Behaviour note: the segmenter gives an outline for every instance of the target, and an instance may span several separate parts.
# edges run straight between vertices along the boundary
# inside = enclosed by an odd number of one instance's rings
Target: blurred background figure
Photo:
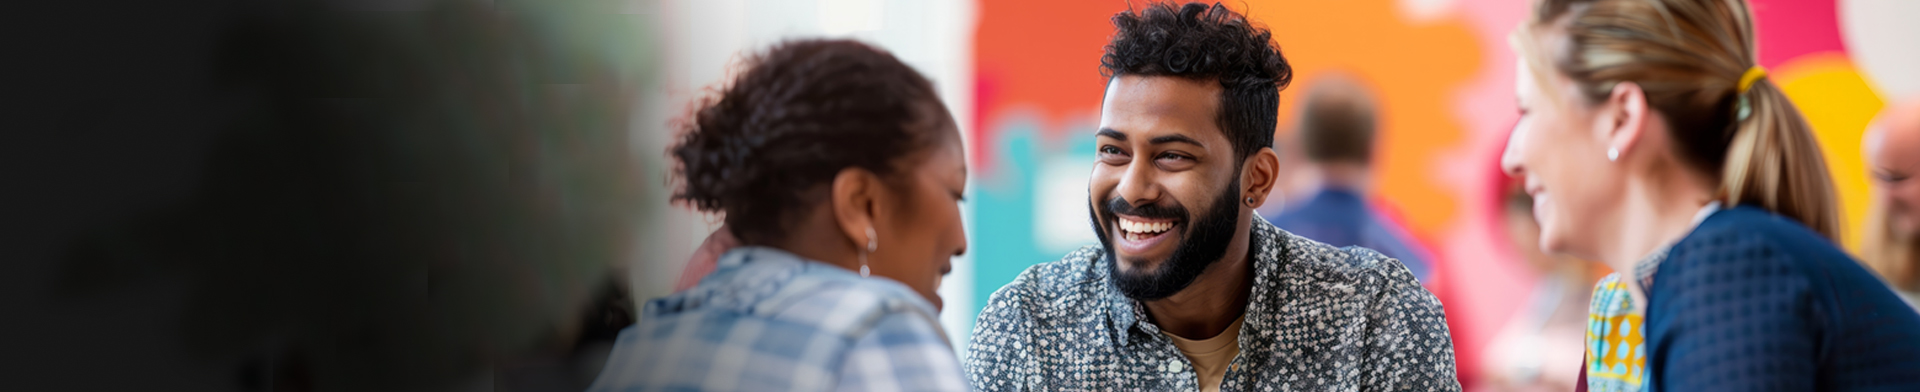
[[[1379,212],[1371,195],[1375,180],[1372,168],[1377,130],[1376,98],[1368,88],[1349,76],[1335,73],[1322,76],[1309,84],[1300,105],[1293,140],[1286,143],[1296,144],[1305,159],[1302,166],[1288,170],[1294,177],[1283,182],[1292,184],[1284,211],[1266,218],[1273,224],[1295,234],[1336,246],[1358,246],[1375,250],[1399,260],[1423,282],[1430,281],[1430,254],[1405,229]]]
[[[1502,214],[1502,228],[1513,252],[1525,263],[1535,282],[1522,306],[1496,334],[1480,368],[1484,373],[1475,389],[1485,391],[1570,391],[1580,380],[1580,364],[1584,353],[1583,341],[1588,318],[1588,303],[1592,286],[1607,269],[1603,266],[1570,257],[1546,254],[1539,247],[1540,227],[1533,214],[1533,200],[1524,190],[1520,180],[1502,176],[1497,186],[1502,196],[1496,202]]]
[[[1862,251],[1862,260],[1885,280],[1909,303],[1920,307],[1920,179],[1913,178],[1920,174],[1920,98],[1887,107],[1866,136],[1864,152],[1874,187],[1872,208],[1862,232],[1865,240]]]

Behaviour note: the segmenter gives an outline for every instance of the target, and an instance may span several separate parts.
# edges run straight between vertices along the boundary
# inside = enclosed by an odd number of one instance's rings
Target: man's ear
[[[1650,109],[1643,89],[1634,82],[1623,81],[1615,84],[1606,101],[1602,106],[1600,116],[1596,121],[1601,121],[1604,145],[1609,148],[1617,151],[1621,158],[1630,154],[1644,135],[1646,126],[1651,117]]]
[[[1270,193],[1277,185],[1279,168],[1279,157],[1273,148],[1263,148],[1243,161],[1241,184],[1241,196],[1235,200],[1249,208],[1257,208],[1265,203]],[[1248,203],[1249,198],[1254,201]]]
[[[871,239],[867,237],[869,232],[877,233],[878,228],[874,226],[877,207],[877,196],[875,192],[879,191],[878,177],[870,171],[855,167],[849,167],[840,171],[833,179],[830,192],[832,212],[839,229],[850,241],[849,245],[854,246],[857,251],[863,251]]]

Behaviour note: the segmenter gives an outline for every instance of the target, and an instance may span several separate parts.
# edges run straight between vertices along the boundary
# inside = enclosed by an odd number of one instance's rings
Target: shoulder
[[[1889,309],[1904,310],[1909,309],[1880,279],[1827,239],[1789,219],[1756,208],[1744,206],[1715,214],[1675,246],[1667,261],[1661,264],[1648,294],[1656,305],[1651,311],[1675,311],[1696,306],[1745,306],[1764,301],[1772,301],[1812,306],[1836,316],[1888,314],[1906,315],[1901,311],[1882,312]],[[1910,324],[1917,320],[1901,320]],[[1663,297],[1675,298],[1667,302]]]
[[[885,278],[851,280],[839,279],[825,279],[818,281],[803,279],[791,285],[773,301],[766,301],[755,312],[780,321],[817,326],[820,333],[855,338],[869,334],[884,321],[897,319],[918,321],[930,328],[937,315],[931,304],[903,284]]]
[[[1675,250],[1682,250],[1699,255],[1712,255],[1718,252],[1743,252],[1759,249],[1792,253],[1804,257],[1850,259],[1829,240],[1791,219],[1752,206],[1742,206],[1714,213],[1691,233],[1676,244]]]
[[[784,385],[832,379],[834,361],[849,354],[859,341],[899,343],[901,347],[947,347],[931,304],[900,283],[885,279],[864,279],[836,267],[809,263],[767,262],[720,271],[695,288],[650,302],[639,322],[621,334],[598,386],[614,388],[704,385],[717,379],[744,383],[737,389],[752,390],[785,389]],[[750,360],[771,360],[797,364],[779,371],[723,365],[741,361],[743,355]],[[700,371],[658,371],[668,369],[700,369]]]
[[[1272,309],[1310,309],[1304,313],[1316,314],[1302,320],[1278,311],[1268,322],[1286,329],[1290,325],[1341,325],[1352,329],[1342,333],[1362,341],[1359,352],[1361,363],[1355,370],[1364,372],[1362,384],[1372,387],[1395,389],[1458,390],[1452,343],[1443,305],[1421,285],[1400,261],[1370,249],[1358,247],[1336,247],[1272,229],[1258,252],[1268,252],[1256,257],[1269,261],[1256,276],[1256,285],[1280,286],[1279,291],[1287,295],[1267,294],[1266,298]]]
[[[1822,247],[1832,248],[1826,241],[1785,218],[1750,207],[1738,207],[1715,213],[1670,248],[1666,260],[1660,263],[1651,284],[1646,289],[1650,300],[1649,313],[1707,305],[1707,303],[1695,304],[1686,299],[1702,293],[1771,288],[1766,292],[1795,298],[1807,292],[1811,267],[1824,263],[1821,258],[1847,258],[1836,251],[1822,251]],[[1715,306],[1760,300],[1764,297],[1742,295],[1709,302]],[[1685,306],[1678,305],[1675,301],[1688,302]]]
[[[1273,260],[1256,275],[1256,284],[1295,286],[1295,292],[1333,304],[1348,304],[1364,307],[1376,322],[1424,328],[1444,328],[1444,308],[1440,301],[1417,280],[1408,268],[1396,259],[1370,249],[1359,247],[1336,247],[1291,234],[1270,226],[1269,237],[1275,239],[1257,251],[1270,253],[1260,259]],[[1281,301],[1281,297],[1273,296],[1264,300]],[[1258,279],[1268,279],[1267,283],[1260,283]]]
[[[1337,247],[1267,226],[1272,229],[1273,243],[1279,245],[1258,250],[1262,252],[1272,252],[1275,260],[1279,260],[1277,267],[1288,273],[1296,274],[1311,280],[1334,284],[1353,285],[1382,291],[1399,292],[1410,290],[1426,293],[1409,269],[1399,260],[1372,249],[1357,246]]]
[[[1022,272],[1011,282],[994,292],[982,310],[981,319],[984,324],[990,315],[1017,315],[1028,317],[1066,316],[1072,311],[1098,307],[1089,305],[1088,301],[1099,301],[1106,284],[1107,272],[1103,263],[1104,251],[1100,246],[1090,245],[1065,255],[1061,260],[1033,265]]]
[[[845,281],[806,287],[806,281],[794,281],[766,301],[739,307],[712,307],[646,319],[622,332],[601,375],[590,390],[601,391],[695,387],[716,390],[776,390],[787,389],[820,390],[832,387],[833,380],[863,386],[876,380],[947,380],[939,385],[960,385],[960,369],[952,351],[931,314],[887,291]],[[771,367],[737,366],[742,363],[781,363],[787,366]]]
[[[927,391],[966,390],[967,378],[953,350],[939,330],[927,319],[899,313],[893,313],[881,319],[872,331],[857,340],[840,365],[837,390],[914,390]],[[753,390],[772,390],[780,387]]]
[[[1681,272],[1695,278],[1746,280],[1776,278],[1803,278],[1828,275],[1834,271],[1843,271],[1842,275],[1857,275],[1850,272],[1866,273],[1853,259],[1829,240],[1792,220],[1752,206],[1741,206],[1716,213],[1703,222],[1691,233],[1673,246],[1669,259],[1661,264],[1658,277],[1670,276],[1668,271]],[[1661,279],[1655,278],[1656,286],[1677,287],[1658,284]],[[1854,278],[1872,278],[1868,274]]]
[[[1068,254],[1060,260],[1031,266],[1006,285],[994,292],[977,317],[967,349],[966,364],[974,387],[983,390],[1009,390],[1030,383],[1039,383],[1038,379],[1028,379],[1039,369],[1036,361],[1043,354],[1037,349],[1053,337],[1066,333],[1089,339],[1099,323],[1085,322],[1103,309],[1106,300],[1104,252],[1099,246],[1087,246]]]
[[[830,334],[852,339],[869,332],[882,319],[894,314],[935,317],[933,305],[904,284],[885,278],[864,278],[838,267],[817,263],[769,259],[723,269],[694,288],[650,303],[645,315],[652,318],[671,319],[670,315],[682,315],[687,321],[700,320],[704,323],[768,323],[780,325],[789,333]]]

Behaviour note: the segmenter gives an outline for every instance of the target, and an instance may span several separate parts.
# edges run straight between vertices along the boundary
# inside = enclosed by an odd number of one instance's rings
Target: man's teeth
[[[1175,224],[1171,222],[1147,222],[1135,221],[1123,218],[1119,220],[1120,228],[1125,232],[1147,234],[1163,232],[1168,230]]]

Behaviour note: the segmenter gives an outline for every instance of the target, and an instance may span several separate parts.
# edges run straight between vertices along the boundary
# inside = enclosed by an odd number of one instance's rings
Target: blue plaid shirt
[[[622,331],[606,366],[589,391],[844,391],[867,390],[904,391],[967,391],[964,372],[937,321],[937,311],[923,298],[899,282],[877,277],[863,278],[843,268],[804,259],[783,251],[760,247],[743,247],[724,254],[715,271],[692,289],[648,302],[638,324]]]

